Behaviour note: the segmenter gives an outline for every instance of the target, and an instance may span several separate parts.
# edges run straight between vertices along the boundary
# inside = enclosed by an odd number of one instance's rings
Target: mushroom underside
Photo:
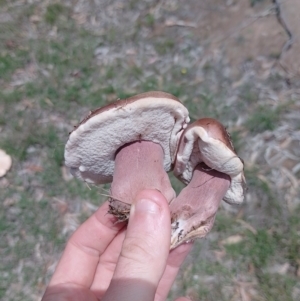
[[[65,148],[65,163],[75,177],[89,183],[99,184],[110,183],[113,178],[115,163],[115,156],[119,149],[130,143],[143,140],[146,141],[151,141],[160,145],[164,153],[163,165],[165,170],[169,171],[173,162],[177,147],[178,141],[184,128],[186,127],[189,120],[187,109],[178,101],[171,99],[163,94],[162,97],[146,97],[135,101],[125,100],[116,103],[93,113],[82,121],[70,135]]]

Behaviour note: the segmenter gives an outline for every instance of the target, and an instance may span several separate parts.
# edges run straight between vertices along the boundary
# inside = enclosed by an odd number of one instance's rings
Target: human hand
[[[61,259],[41,301],[63,301],[67,300],[78,301],[94,301],[98,300],[107,301],[128,301],[140,300],[147,301],[160,301],[165,300],[181,264],[192,247],[192,244],[184,244],[169,252],[171,231],[169,206],[163,195],[155,190],[142,190],[131,207],[129,223],[125,230],[123,223],[116,224],[114,217],[108,214],[108,202],[104,203],[86,222],[82,224],[69,240]],[[189,299],[179,297],[178,301],[184,301]]]

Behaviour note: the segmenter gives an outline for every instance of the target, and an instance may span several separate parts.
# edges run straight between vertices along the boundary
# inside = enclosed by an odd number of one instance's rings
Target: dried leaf
[[[13,198],[6,198],[3,203],[4,208],[7,208],[12,206],[16,204],[17,202],[17,200]]]
[[[53,102],[48,98],[47,98],[44,100],[47,104],[48,105],[52,107],[53,106]]]
[[[165,25],[165,26],[170,27],[175,26],[186,27],[197,28],[197,24],[193,22],[189,22],[181,20],[169,19],[170,20],[166,20]]]
[[[43,171],[43,167],[39,165],[35,164],[28,164],[26,167],[27,170],[34,173],[38,172],[42,172]]]
[[[240,292],[241,300],[244,301],[251,301],[252,299],[251,297],[247,292],[245,288],[245,287],[242,286],[239,288]]]
[[[223,247],[221,251],[217,250],[214,250],[213,252],[218,262],[222,262],[223,259],[226,255],[225,247],[224,249]]]
[[[41,17],[37,15],[33,15],[30,17],[30,21],[33,23],[39,23],[41,21]]]
[[[108,213],[114,215],[118,219],[117,223],[119,222],[128,221],[130,212],[131,204],[126,203],[112,197],[109,197],[108,201],[109,203],[109,208]]]
[[[52,204],[53,208],[59,212],[60,214],[64,214],[67,213],[68,209],[68,204],[65,200],[54,197],[53,200]]]
[[[244,239],[241,235],[237,234],[238,235],[234,235],[230,236],[227,238],[221,241],[221,244],[224,245],[229,245],[236,244],[244,240]]]
[[[275,274],[286,275],[290,267],[290,264],[287,262],[283,264],[275,264],[268,268],[267,271],[268,273]]]
[[[240,219],[235,220],[243,226],[243,227],[247,229],[255,235],[257,234],[257,231],[253,226],[241,219]]]

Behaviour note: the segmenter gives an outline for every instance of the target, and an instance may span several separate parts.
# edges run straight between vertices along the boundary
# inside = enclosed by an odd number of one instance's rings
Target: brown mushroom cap
[[[172,95],[164,92],[153,91],[144,93],[125,99],[95,110],[88,115],[70,135],[65,148],[65,163],[70,169],[74,176],[87,182],[99,184],[111,182],[114,171],[115,160],[115,156],[118,150],[125,145],[137,141],[151,141],[161,145],[164,153],[164,170],[169,171],[175,159],[175,155],[179,139],[184,129],[189,121],[188,112],[178,99]]]
[[[212,169],[229,175],[231,179],[231,183],[229,188],[223,199],[230,204],[239,204],[243,202],[244,196],[244,189],[245,181],[243,171],[243,162],[236,154],[230,138],[224,126],[216,120],[211,118],[203,118],[189,125],[184,131],[181,137],[178,148],[174,170],[174,175],[187,185],[191,181],[194,169],[199,163],[203,162]]]

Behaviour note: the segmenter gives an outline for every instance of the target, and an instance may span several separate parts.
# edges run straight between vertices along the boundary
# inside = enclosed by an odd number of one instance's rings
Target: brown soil
[[[242,64],[248,61],[255,61],[256,65],[261,65],[262,57],[270,59],[280,59],[280,62],[290,76],[300,75],[300,34],[298,28],[300,28],[300,20],[299,16],[300,4],[299,0],[288,0],[283,2],[280,6],[280,14],[294,38],[294,42],[291,48],[286,51],[282,49],[289,39],[287,32],[279,22],[276,15],[276,9],[270,1],[262,1],[252,7],[249,4],[249,0],[231,0],[227,1],[217,0],[211,1],[200,1],[195,2],[194,10],[199,11],[202,16],[195,33],[201,42],[206,41],[207,52],[213,54],[220,50],[225,53],[231,65],[238,74]],[[200,10],[204,6],[204,2],[206,2],[206,9],[210,5],[211,9]]]

